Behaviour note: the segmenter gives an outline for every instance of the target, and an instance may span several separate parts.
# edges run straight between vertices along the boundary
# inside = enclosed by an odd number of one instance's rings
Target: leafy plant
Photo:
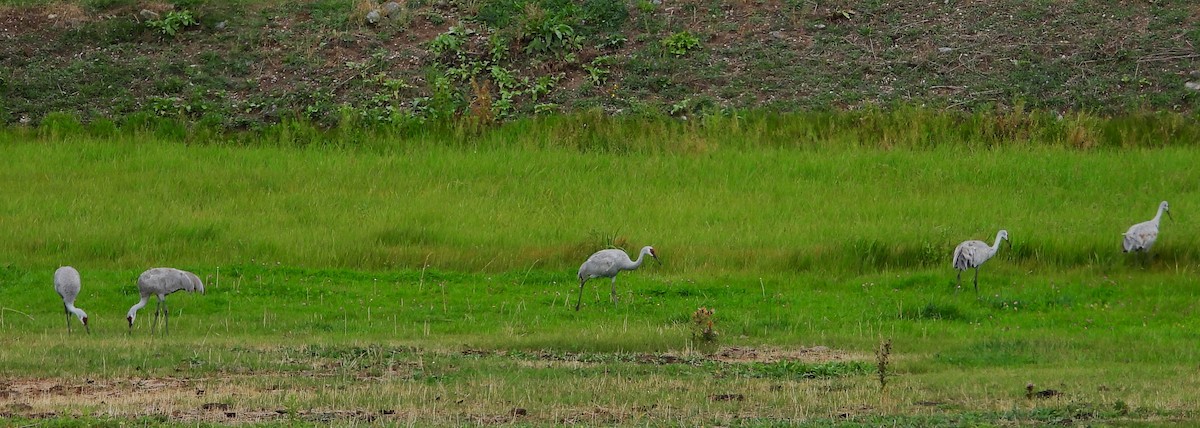
[[[509,39],[498,34],[494,34],[488,37],[488,47],[490,55],[492,61],[501,61],[507,58],[509,53]]]
[[[587,79],[594,85],[600,85],[604,83],[611,73],[609,66],[614,62],[614,58],[610,56],[601,56],[594,59],[590,63],[582,65],[584,69],[588,74]]]
[[[186,9],[181,11],[173,11],[169,12],[161,19],[147,21],[147,26],[157,30],[164,35],[174,37],[183,29],[190,26],[198,25],[198,21],[193,16],[191,12]]]
[[[462,49],[466,43],[466,37],[475,34],[475,30],[459,26],[450,27],[445,33],[440,34],[430,41],[429,46],[430,52],[437,58],[443,58],[449,54],[454,57],[458,57],[462,55]]]
[[[662,45],[672,54],[676,56],[682,56],[693,50],[700,48],[700,41],[696,36],[685,30],[686,31],[677,32],[671,35],[661,41]]]
[[[536,54],[550,54],[560,56],[565,56],[581,48],[582,37],[576,35],[574,28],[565,23],[548,19],[527,30],[526,37],[528,41],[525,48],[525,53]]]
[[[648,0],[637,0],[636,6],[641,13],[649,13],[653,12],[656,8],[655,4]]]
[[[693,339],[709,344],[715,343],[719,334],[715,329],[715,321],[714,319],[715,309],[700,307],[693,313],[691,327]]]

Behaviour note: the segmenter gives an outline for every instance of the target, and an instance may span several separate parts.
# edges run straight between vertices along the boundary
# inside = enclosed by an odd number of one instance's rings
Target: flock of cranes
[[[131,333],[137,312],[146,305],[151,296],[156,296],[158,300],[154,321],[151,326],[152,333],[157,323],[160,312],[164,319],[164,333],[168,333],[169,317],[165,300],[166,295],[183,290],[204,293],[203,282],[194,273],[172,268],[153,268],[141,273],[137,282],[141,300],[130,308],[126,318]],[[75,307],[74,302],[81,289],[80,275],[76,269],[70,266],[59,267],[55,273],[54,278],[55,289],[62,298],[67,315],[67,326],[70,333],[70,314],[77,316],[90,334],[87,315],[83,310]]]
[[[146,306],[151,296],[156,296],[158,300],[151,329],[153,333],[160,314],[164,319],[164,333],[169,332],[169,313],[165,300],[166,295],[179,291],[204,292],[204,285],[197,275],[187,271],[171,268],[154,268],[141,273],[137,282],[141,300],[129,309],[126,318],[131,332],[137,312]],[[657,253],[651,245],[642,248],[636,260],[631,259],[627,253],[618,249],[605,249],[592,254],[579,268],[580,293],[575,310],[579,311],[586,282],[594,278],[611,278],[611,299],[614,304],[618,301],[615,283],[617,275],[622,271],[638,269],[643,263],[646,254],[658,261]],[[958,272],[956,288],[961,285],[961,272],[975,268],[974,287],[978,294],[978,274],[980,266],[996,254],[1002,241],[1010,242],[1007,230],[999,230],[992,245],[979,240],[964,241],[955,248],[952,257],[952,265]],[[75,315],[90,334],[87,313],[73,305],[82,287],[79,272],[71,266],[64,266],[57,269],[54,275],[54,288],[62,299],[67,319],[68,334],[71,328],[70,316]],[[1156,214],[1150,221],[1134,224],[1123,235],[1123,252],[1148,252],[1157,239],[1161,217],[1165,213],[1171,218],[1167,201],[1161,201]]]
[[[957,246],[952,256],[952,265],[959,273],[956,287],[961,284],[961,272],[970,269],[975,269],[974,287],[978,294],[978,273],[979,267],[996,253],[1002,240],[1010,243],[1007,230],[1000,230],[997,234],[993,245],[989,246],[985,242],[977,240],[966,241]],[[1167,201],[1162,201],[1159,205],[1156,215],[1150,220],[1132,225],[1123,235],[1123,252],[1148,252],[1157,239],[1161,217],[1165,213],[1171,218]]]

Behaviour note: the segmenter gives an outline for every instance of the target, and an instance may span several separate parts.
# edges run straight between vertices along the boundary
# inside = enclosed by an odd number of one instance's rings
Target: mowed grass
[[[872,425],[929,426],[1195,421],[1200,360],[1195,216],[1198,150],[1186,146],[1085,150],[1030,145],[908,148],[748,146],[656,151],[507,146],[406,147],[403,140],[357,149],[331,145],[302,148],[175,143],[136,136],[111,139],[63,138],[5,141],[0,151],[0,225],[11,237],[0,241],[0,412],[16,423],[99,424],[110,423],[411,424]],[[135,278],[144,269],[164,265],[192,270],[206,280],[207,295],[171,294],[171,336],[150,336],[154,303],[140,312],[133,334],[126,334],[125,311],[137,300]],[[587,255],[612,243],[630,250],[654,244],[663,260],[619,277],[619,305],[608,303],[608,280],[592,280],[585,289],[582,312],[572,310],[579,289],[573,272]],[[969,287],[956,291],[948,254],[962,239],[990,239],[1007,227],[1014,243],[982,268],[979,297]],[[81,269],[84,290],[77,303],[91,316],[92,335],[66,334],[62,309],[51,285],[52,269],[64,263]],[[1120,254],[1120,232],[1148,218],[1163,199],[1170,201],[1176,221],[1166,220],[1153,260]],[[698,343],[690,332],[691,314],[699,307],[716,308],[717,345]],[[893,342],[888,386],[880,392],[873,352],[885,338]],[[1048,398],[1026,398],[1026,384],[1061,393]]]
[[[194,269],[210,278],[206,295],[174,294],[167,299],[173,311],[170,337],[150,336],[151,312],[143,311],[132,334],[127,334],[122,315],[135,300],[132,271],[86,270],[79,305],[90,313],[93,334],[68,334],[46,270],[6,270],[0,297],[4,304],[0,353],[7,390],[3,407],[21,417],[86,416],[101,421],[151,418],[149,423],[242,422],[282,423],[557,424],[573,422],[672,425],[721,424],[762,425],[848,421],[868,425],[906,421],[908,425],[1128,420],[1191,420],[1196,417],[1197,303],[1200,291],[1186,275],[1133,271],[1111,276],[1017,273],[1000,259],[984,279],[982,296],[952,290],[950,273],[937,270],[842,276],[799,274],[759,278],[683,276],[648,268],[620,279],[620,305],[610,305],[604,285],[588,287],[582,312],[573,311],[574,284],[546,271],[473,274],[312,270],[256,265],[224,267],[218,284],[214,269]],[[716,308],[717,348],[694,341],[689,328],[690,314],[700,306]],[[880,394],[872,352],[883,338],[893,342],[888,389]],[[731,350],[746,349],[778,359],[721,360]],[[1048,398],[1025,398],[1026,383],[1063,394]]]

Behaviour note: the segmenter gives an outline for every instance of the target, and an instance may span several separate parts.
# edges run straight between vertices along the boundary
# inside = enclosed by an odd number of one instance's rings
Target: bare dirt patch
[[[728,363],[748,363],[752,362],[769,363],[784,361],[796,361],[808,363],[820,363],[836,361],[865,360],[868,356],[852,354],[841,350],[836,350],[823,346],[816,346],[808,348],[782,349],[778,348],[729,347],[723,348],[711,358],[715,360]]]
[[[732,347],[725,347],[714,353],[708,354],[692,351],[687,352],[647,353],[581,353],[542,351],[532,353],[522,352],[469,349],[461,351],[460,355],[485,357],[490,356],[509,357],[522,361],[525,365],[533,367],[580,367],[612,362],[623,362],[660,365],[675,364],[698,365],[707,362],[715,362],[736,364],[789,362],[818,363],[870,360],[869,356],[855,354],[822,346],[816,346],[808,348]]]

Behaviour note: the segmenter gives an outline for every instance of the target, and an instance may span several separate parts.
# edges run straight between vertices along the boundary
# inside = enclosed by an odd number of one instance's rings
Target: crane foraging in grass
[[[68,331],[69,334],[71,330],[70,318],[73,313],[82,322],[88,334],[90,334],[90,329],[88,325],[88,316],[83,310],[74,306],[74,303],[81,289],[81,281],[80,276],[77,270],[70,266],[64,266],[57,269],[54,274],[54,286],[55,290],[61,297],[63,301]]]
[[[1132,225],[1123,235],[1123,252],[1130,252],[1143,251],[1148,253],[1151,247],[1156,242],[1161,217],[1165,213],[1172,219],[1167,201],[1162,201],[1159,206],[1156,215],[1150,220]]]
[[[623,270],[635,270],[641,266],[647,254],[658,260],[655,250],[652,246],[646,246],[641,249],[639,256],[636,261],[632,260],[624,251],[617,249],[600,250],[589,257],[581,266],[578,272],[578,277],[580,281],[580,293],[575,310],[579,310],[583,294],[584,284],[590,279],[604,277],[611,278],[612,288],[611,297],[615,305],[617,301],[615,286],[616,276]]]
[[[1008,241],[1008,234],[1006,230],[1000,230],[997,234],[993,245],[989,246],[985,242],[977,240],[969,240],[961,243],[954,250],[952,263],[954,268],[959,271],[956,286],[957,290],[961,284],[961,273],[966,270],[971,268],[975,269],[974,284],[976,294],[978,294],[978,277],[979,267],[996,253],[999,247],[1001,240]],[[1010,240],[1009,244],[1011,248]]]
[[[139,277],[137,283],[140,295],[140,301],[129,309],[127,316],[130,332],[131,332],[137,311],[146,305],[151,295],[157,296],[158,302],[155,313],[155,318],[151,328],[152,333],[157,322],[160,311],[164,318],[164,334],[169,333],[169,314],[165,300],[166,295],[181,290],[204,293],[204,286],[200,279],[194,274],[190,272],[172,268],[152,268],[142,273]]]

